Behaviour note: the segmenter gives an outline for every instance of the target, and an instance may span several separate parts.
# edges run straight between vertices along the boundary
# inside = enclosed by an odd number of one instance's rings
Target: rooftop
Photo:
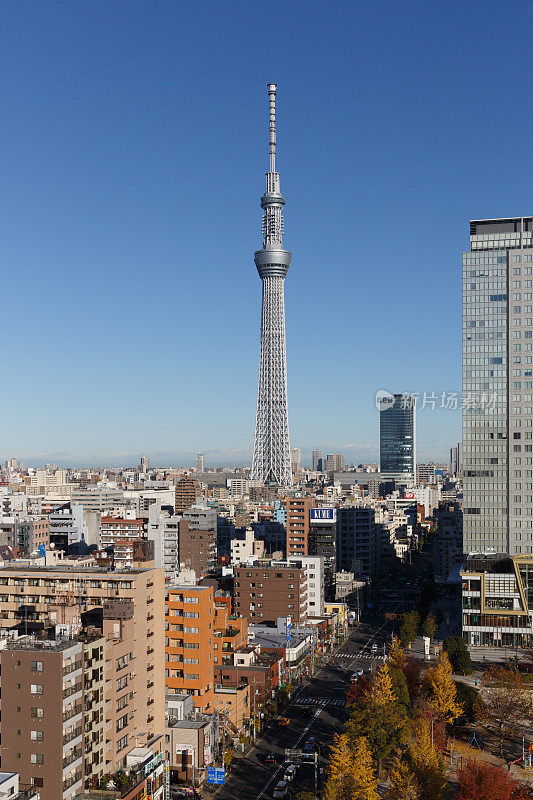
[[[22,650],[59,652],[71,648],[79,643],[75,640],[70,638],[55,640],[41,640],[31,636],[24,636],[16,639],[8,640],[6,646],[8,650]]]
[[[0,567],[0,574],[25,573],[58,573],[72,575],[72,569],[73,563],[72,561],[67,565],[39,566],[21,565],[13,564]],[[152,571],[154,569],[149,567],[143,568],[109,570],[98,567],[89,567],[85,566],[77,569],[73,579],[79,578],[80,574],[99,575],[136,575]]]

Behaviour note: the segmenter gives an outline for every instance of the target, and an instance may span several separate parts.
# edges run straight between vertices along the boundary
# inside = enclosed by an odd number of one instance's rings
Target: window
[[[127,686],[128,682],[128,677],[125,675],[116,680],[116,690],[119,691],[123,688]]]
[[[189,612],[187,611],[182,615],[186,618],[199,618],[199,612]]]
[[[184,646],[183,644],[184,649],[199,649],[199,643],[193,642],[184,642]]]
[[[43,662],[41,661],[32,661],[31,664],[31,670],[34,671],[43,671]]]
[[[117,741],[117,751],[119,751],[123,749],[127,746],[128,740],[128,735],[126,735]]]
[[[197,597],[184,597],[184,603],[197,603],[199,602],[199,598]]]
[[[125,715],[121,717],[117,720],[116,727],[116,731],[118,732],[122,730],[123,728],[127,726],[128,722],[128,716],[126,713]]]
[[[39,777],[31,777],[31,785],[38,787],[43,787],[44,783],[43,782],[43,778]]]
[[[43,692],[43,685],[37,684],[31,684],[30,692],[33,694],[42,694]]]
[[[38,754],[32,753],[31,756],[31,763],[34,764],[40,764],[44,763],[44,758],[42,754]]]
[[[34,741],[41,741],[44,739],[44,735],[43,731],[33,730],[31,732],[31,740]]]
[[[126,707],[128,703],[128,695],[126,694],[117,700],[117,706],[116,710],[119,711]]]
[[[32,707],[31,711],[31,715],[32,717],[41,718],[43,717],[43,709],[41,708],[36,707]]]
[[[199,628],[197,627],[184,627],[184,632],[187,633],[193,633],[198,634],[199,632]]]

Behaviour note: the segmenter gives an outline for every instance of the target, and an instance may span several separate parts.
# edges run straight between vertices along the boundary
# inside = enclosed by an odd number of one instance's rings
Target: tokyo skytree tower
[[[291,262],[291,253],[283,248],[282,236],[284,232],[282,212],[285,200],[280,192],[279,175],[276,171],[275,160],[276,139],[275,112],[276,84],[268,84],[270,113],[269,134],[270,168],[266,176],[266,190],[261,199],[261,206],[264,211],[262,222],[263,247],[254,253],[254,259],[262,284],[262,308],[258,396],[251,479],[265,484],[284,487],[292,484],[287,403],[286,349],[284,294],[284,281]]]

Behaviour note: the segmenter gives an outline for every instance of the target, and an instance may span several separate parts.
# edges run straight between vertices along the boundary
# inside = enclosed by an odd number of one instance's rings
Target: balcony
[[[82,771],[80,770],[75,771],[70,777],[63,781],[63,790],[64,792],[71,788],[74,785],[82,780]]]
[[[71,696],[76,693],[81,691],[82,687],[81,681],[80,683],[76,683],[76,684],[63,690],[63,698],[66,698]]]
[[[82,735],[82,727],[80,726],[63,736],[63,745],[67,744],[74,739]]]
[[[72,751],[68,756],[63,759],[63,768],[67,767],[75,761],[82,757],[82,749],[78,749]]]
[[[67,721],[77,715],[82,713],[82,705],[78,705],[74,707],[63,712],[63,722]]]
[[[63,667],[62,675],[67,675],[73,672],[82,668],[82,662],[81,660],[73,663],[67,666]],[[86,665],[87,667],[87,663],[86,661]]]

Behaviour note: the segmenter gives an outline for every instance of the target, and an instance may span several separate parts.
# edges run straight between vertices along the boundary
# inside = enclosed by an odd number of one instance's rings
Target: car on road
[[[362,668],[357,668],[354,673],[357,677],[362,677],[364,673]]]
[[[283,780],[278,782],[274,788],[273,793],[273,798],[283,798],[288,795],[289,787],[287,781]]]
[[[350,681],[352,682],[356,682],[360,676],[359,675],[357,671],[353,673],[352,674],[350,677]]]
[[[284,775],[284,780],[288,782],[292,781],[295,777],[298,769],[297,765],[293,764],[289,764],[285,770]]]
[[[373,643],[371,648],[373,653],[378,651],[378,647],[377,643]]]
[[[284,717],[278,717],[277,722],[278,726],[287,727],[290,725],[290,718]]]
[[[304,752],[308,753],[313,751],[316,742],[316,738],[312,736],[307,739],[303,747],[303,752]]]
[[[276,763],[277,760],[275,755],[274,754],[269,752],[264,755],[264,763]]]

